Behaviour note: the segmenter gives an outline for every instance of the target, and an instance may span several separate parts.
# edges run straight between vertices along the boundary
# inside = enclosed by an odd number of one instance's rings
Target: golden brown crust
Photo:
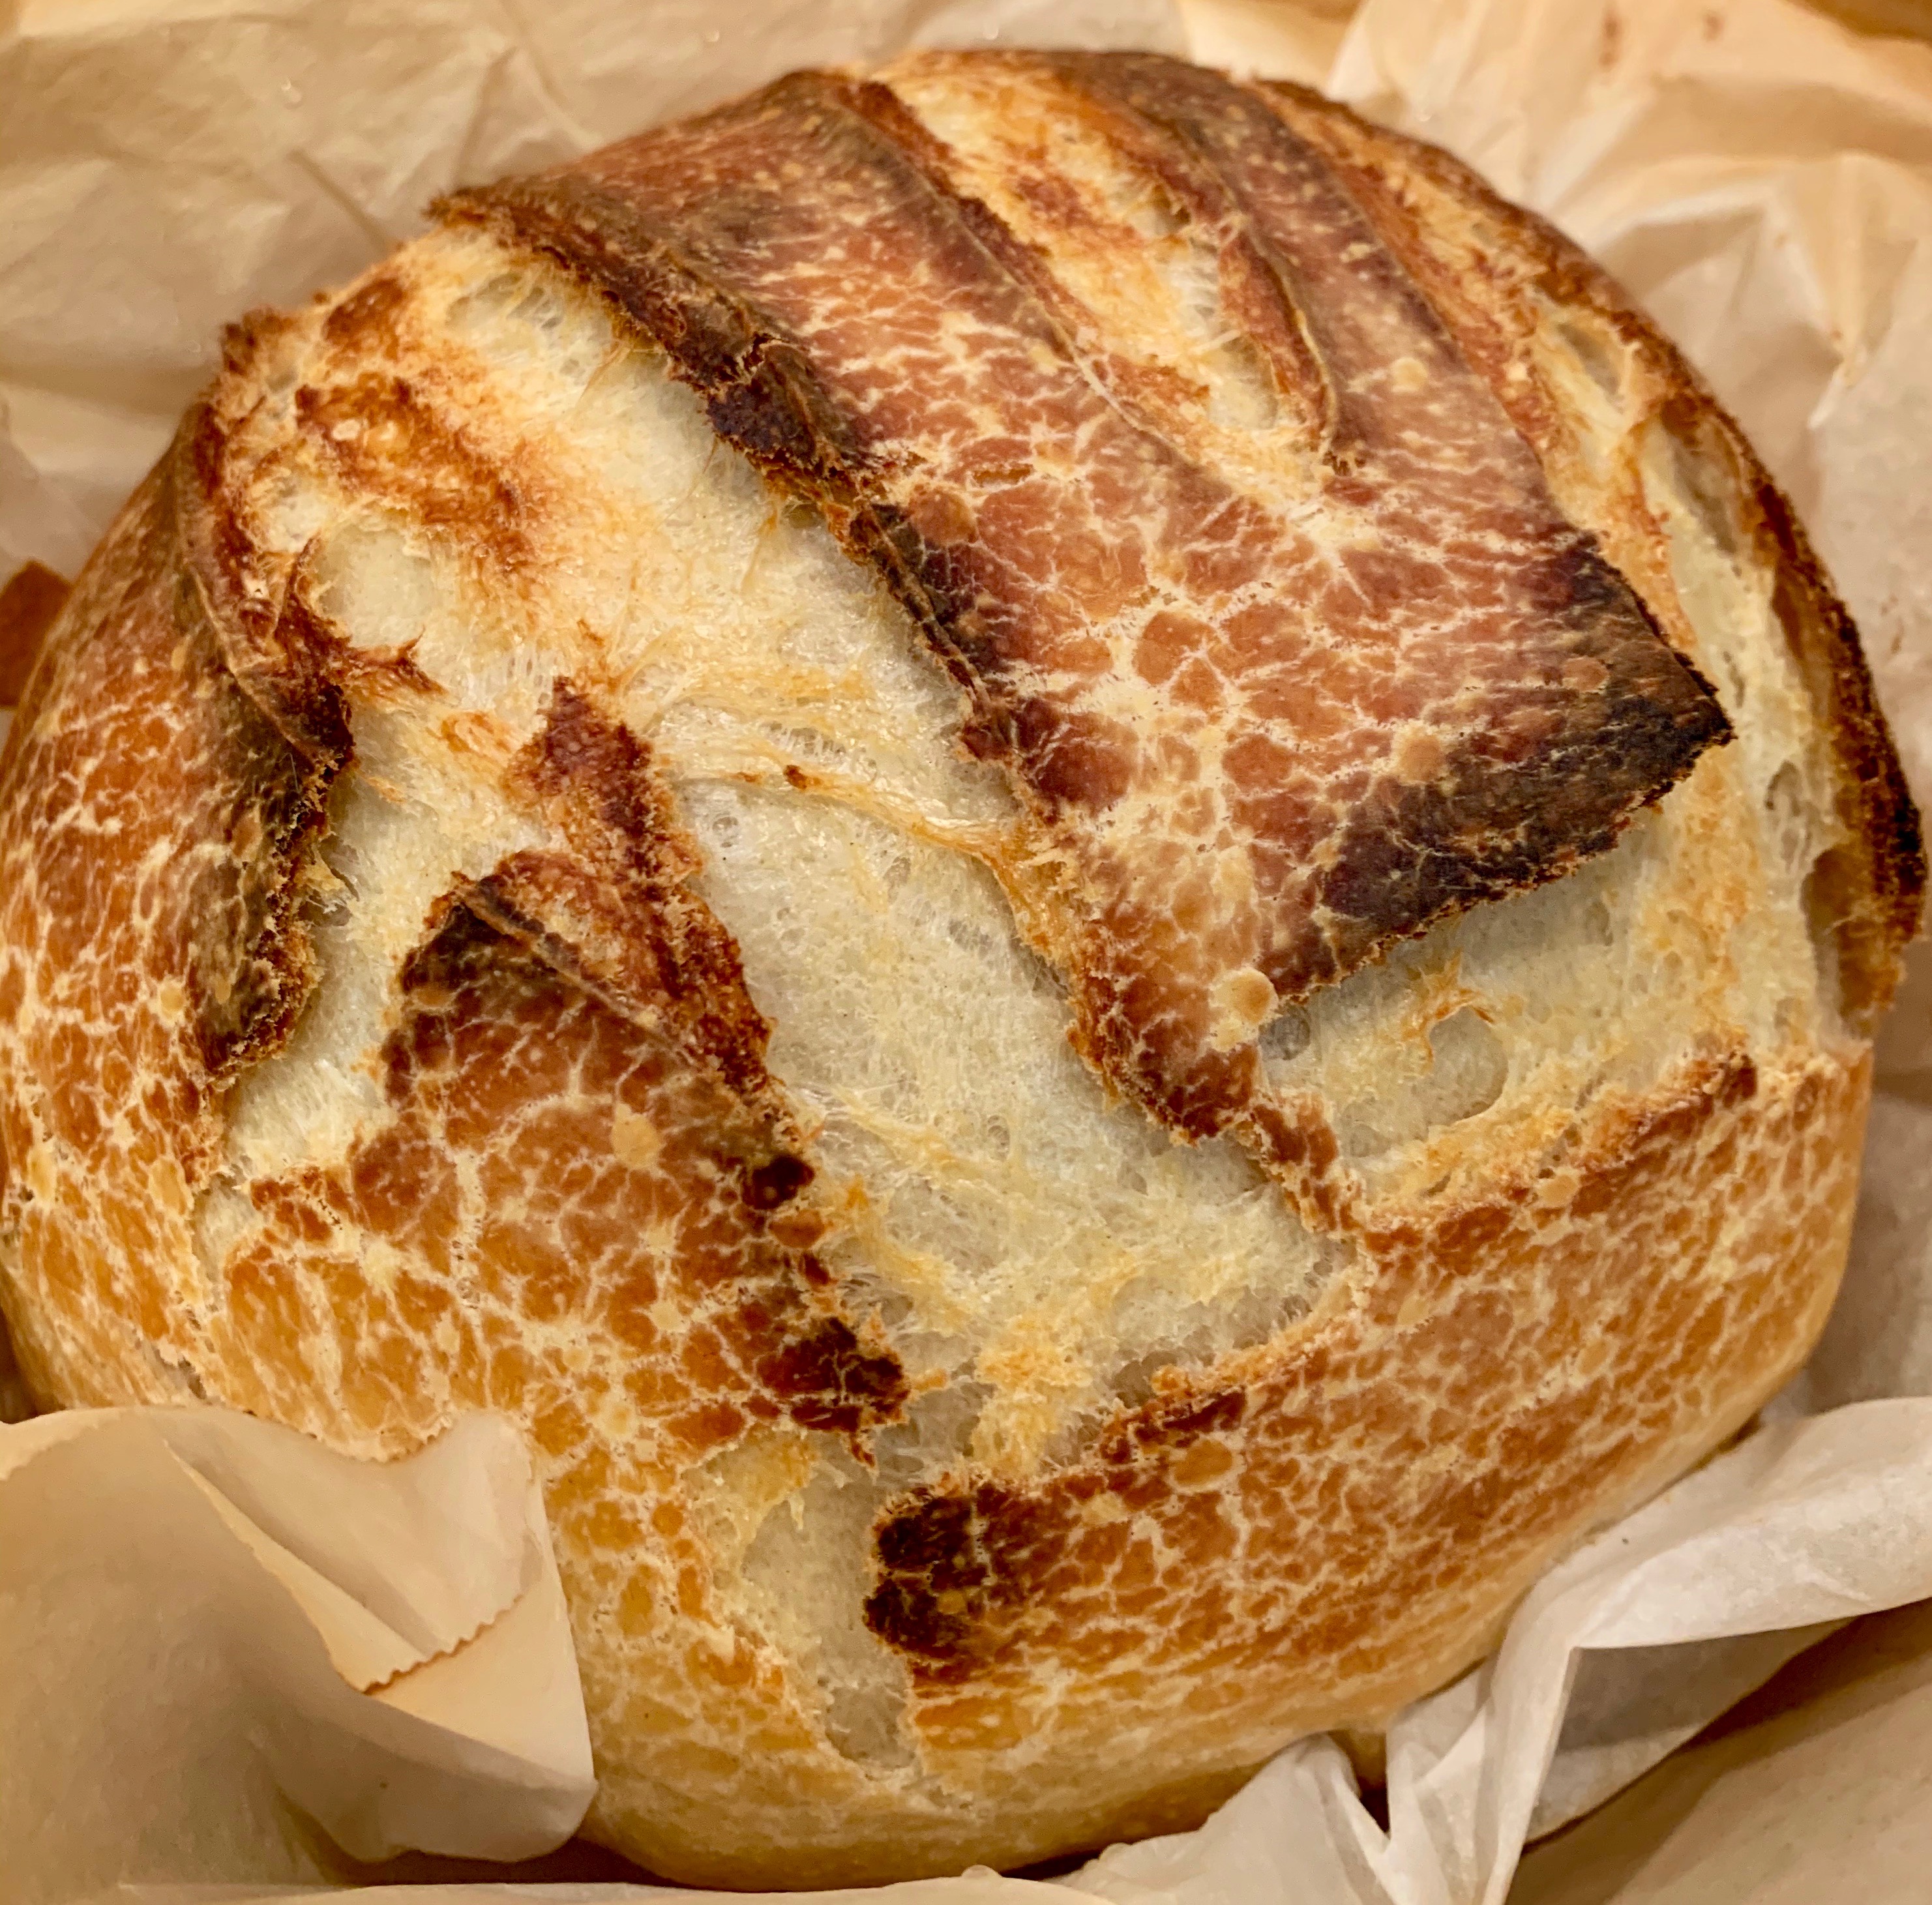
[[[598,954],[575,942],[586,919],[622,917],[568,860],[529,854],[448,901],[400,973],[401,1012],[382,1053],[389,1118],[333,1171],[255,1180],[248,1195],[262,1222],[226,1264],[228,1304],[214,1332],[236,1400],[339,1435],[340,1410],[379,1447],[409,1447],[436,1431],[452,1405],[488,1406],[494,1357],[486,1341],[424,1357],[424,1327],[478,1302],[610,1335],[638,1359],[631,1402],[656,1415],[682,1467],[740,1438],[750,1423],[781,1419],[856,1439],[896,1414],[906,1396],[904,1376],[890,1353],[866,1349],[826,1290],[826,1272],[786,1234],[784,1214],[812,1175],[767,1108],[748,1105],[679,1034],[669,988],[623,973],[614,994]],[[312,1333],[289,1328],[286,1311],[309,1291],[356,1275],[356,1253],[386,1246],[394,1265],[390,1328],[378,1326],[379,1304],[342,1343],[334,1405],[315,1414],[316,1370],[299,1357]],[[347,1331],[358,1302],[338,1311]]]
[[[1310,1312],[1218,1356],[1179,1351],[1051,1456],[996,1468],[957,1445],[926,1458],[914,1485],[884,1479],[920,1399],[915,1333],[838,1252],[864,1190],[768,1062],[769,1028],[644,724],[620,717],[596,639],[506,616],[538,665],[524,726],[458,708],[467,655],[427,665],[403,624],[361,646],[331,608],[342,575],[306,527],[271,548],[256,530],[300,470],[323,488],[333,520],[442,553],[488,605],[542,601],[556,515],[578,493],[556,446],[470,404],[460,346],[421,322],[420,252],[303,317],[257,316],[232,338],[227,370],[91,562],[35,674],[0,768],[0,1288],[30,1381],[62,1403],[207,1399],[252,1408],[364,1454],[417,1446],[458,1409],[490,1406],[524,1425],[538,1459],[569,1595],[602,1781],[592,1829],[676,1876],[736,1886],[882,1878],[1008,1863],[1193,1822],[1293,1734],[1338,1722],[1370,1725],[1476,1657],[1552,1555],[1730,1433],[1804,1352],[1828,1305],[1845,1244],[1869,1060],[1822,1011],[1747,1030],[1718,1012],[1642,1084],[1549,1106],[1546,1142],[1502,1154],[1472,1144],[1462,1175],[1371,1194],[1319,1096],[1251,1094],[1232,1126],[1340,1265]],[[1655,526],[1634,508],[1598,550],[1522,476],[1568,454],[1565,400],[1537,370],[1535,298],[1593,313],[1651,368],[1634,407],[1669,426],[1718,507],[1739,507],[1741,560],[1773,552],[1845,835],[1814,895],[1854,1013],[1884,995],[1923,876],[1915,824],[1853,639],[1761,472],[1695,380],[1562,242],[1454,167],[1300,94],[1263,94],[1161,64],[940,58],[926,74],[1018,80],[1164,182],[1194,216],[1232,207],[1222,292],[1259,340],[1296,425],[1370,466],[1395,413],[1332,372],[1364,313],[1437,355],[1437,382],[1502,444],[1525,517],[1556,538],[1519,656],[1598,638],[1618,661],[1630,716],[1575,738],[1639,737],[1644,755],[1588,810],[1558,815],[1522,878],[1559,874],[1696,752],[1650,720],[1696,682],[1665,644],[1691,646]],[[1104,751],[1053,721],[1052,623],[966,626],[918,608],[930,592],[984,580],[937,484],[920,508],[828,366],[842,358],[800,316],[771,322],[795,260],[748,293],[724,239],[756,166],[736,158],[675,255],[633,243],[649,154],[727,145],[757,103],[540,185],[468,202],[524,246],[567,254],[655,338],[710,403],[718,434],[806,490],[918,611],[979,700],[979,741],[1027,763],[1038,826],[1026,931],[1077,970],[1118,887],[1063,822],[1109,813]],[[442,736],[488,789],[508,843],[433,863],[404,923],[374,1052],[373,1105],[306,1158],[253,1160],[235,1106],[277,1067],[295,1069],[338,875],[318,854],[374,784],[366,757],[404,717]],[[785,137],[836,120],[832,148],[883,154],[878,176],[947,206],[1063,370],[1080,318],[889,91],[812,80],[766,96]],[[852,1633],[826,1624],[789,1652],[732,1598],[749,1536],[802,1510],[806,1477],[878,1508],[854,1520]],[[1189,508],[1217,482],[1182,378],[1078,347],[1123,442],[1172,436]],[[1270,221],[1258,152],[1322,194],[1377,275],[1360,302],[1318,280],[1334,251]],[[826,1655],[874,1671],[888,1726],[868,1743],[833,1723]],[[1728,748],[1703,760],[1659,825],[1731,825]],[[1031,474],[990,426],[974,439],[974,524]],[[1149,624],[1122,677],[1169,688],[1199,657]],[[1072,622],[1118,606],[1106,563],[1067,568]],[[813,294],[863,334],[871,282],[820,272]],[[1410,829],[1399,798],[1360,788],[1366,838]],[[1044,160],[1022,183],[1058,219],[1078,196]],[[1185,1130],[1226,1119],[1206,1096],[1156,1107]],[[1418,923],[1424,896],[1358,916],[1392,932]],[[1520,757],[1539,793],[1553,773],[1546,736]]]
[[[219,1153],[219,1094],[237,1069],[284,1036],[308,986],[307,950],[293,926],[300,889],[295,856],[320,826],[328,776],[340,760],[298,749],[223,664],[220,638],[184,547],[200,500],[189,451],[201,426],[199,412],[134,499],[81,577],[8,739],[0,901],[7,962],[0,975],[0,1020],[7,1024],[15,1074],[58,1081],[51,1091],[8,1095],[2,1148],[13,1165],[0,1230],[28,1239],[79,1226],[94,1240],[49,1247],[50,1274],[84,1280],[89,1262],[111,1263],[112,1310],[85,1324],[46,1307],[12,1318],[24,1369],[39,1393],[88,1401],[135,1400],[148,1387],[129,1366],[180,1370],[187,1347],[180,1306],[196,1278],[162,1240],[181,1246],[193,1187]],[[67,1185],[56,1159],[98,1157],[111,1148],[118,1160],[115,1181]],[[332,704],[324,696],[314,726],[325,728]]]
[[[1162,1685],[1189,1690],[1163,1708],[1162,1760],[1169,1770],[1230,1764],[1244,1734],[1257,1744],[1336,1724],[1374,1724],[1493,1646],[1502,1612],[1587,1521],[1610,1517],[1730,1432],[1790,1373],[1831,1304],[1856,1195],[1868,1067],[1824,1061],[1771,1081],[1738,1060],[1708,1063],[1555,1179],[1423,1225],[1390,1226],[1369,1238],[1361,1271],[1338,1280],[1310,1322],[1282,1341],[1122,1418],[1088,1456],[1034,1489],[970,1481],[899,1504],[879,1534],[883,1574],[868,1617],[912,1658],[922,1731],[937,1752],[968,1760],[987,1743],[1102,1737]],[[1140,1771],[1108,1754],[1085,1760],[1059,1803],[1081,1814],[1089,1841],[1138,1833]],[[1027,1781],[1051,1780],[1048,1747],[1027,1756]],[[1711,1249],[1734,1226],[1734,1252]]]
[[[154,965],[186,983],[178,1033],[163,1042],[193,1050],[197,1102],[285,1034],[308,985],[305,949],[294,925],[302,851],[320,829],[328,783],[348,757],[350,741],[339,694],[319,669],[302,632],[269,620],[240,670],[227,664],[230,643],[193,552],[212,532],[200,474],[219,464],[212,418],[201,407],[184,424],[176,448],[136,494],[68,604],[67,623],[92,638],[82,646],[50,641],[54,659],[20,710],[9,749],[10,778],[30,794],[31,810],[10,814],[17,839],[43,869],[34,883],[46,918],[126,934],[130,970]],[[143,760],[170,762],[175,838],[193,844],[172,902],[157,917],[141,914],[138,866],[98,841],[82,791],[112,805],[140,797]],[[47,710],[78,703],[124,736],[124,758],[110,764],[92,752],[92,734],[47,719]],[[56,868],[82,890],[49,892],[44,882]],[[275,651],[290,663],[279,675],[261,659]],[[31,944],[40,934],[29,919],[20,925]],[[123,672],[131,650],[142,665]]]
[[[715,1607],[710,1551],[683,1487],[690,1472],[754,1432],[824,1436],[857,1453],[904,1402],[905,1377],[874,1319],[850,1310],[818,1259],[798,1126],[764,1070],[764,1024],[745,995],[731,946],[682,883],[696,861],[650,779],[648,753],[560,682],[548,724],[517,771],[530,801],[560,809],[562,850],[514,856],[445,897],[398,976],[398,1012],[382,1052],[384,1112],[334,1166],[222,1181],[223,1089],[242,1061],[286,1033],[310,974],[299,914],[320,790],[315,762],[263,712],[271,706],[311,743],[339,705],[309,670],[338,650],[290,598],[260,613],[241,521],[194,523],[220,494],[221,466],[194,417],[90,562],[9,743],[0,808],[0,994],[5,1043],[0,1150],[20,1165],[0,1185],[0,1288],[29,1388],[47,1406],[212,1400],[292,1424],[366,1456],[414,1449],[467,1407],[513,1410],[532,1437],[571,1588],[594,1712],[647,1698],[696,1740],[737,1712],[736,1751],[809,1754],[810,1725],[783,1673],[731,1634]],[[248,622],[218,631],[209,604],[247,605]],[[627,1646],[644,1658],[610,1682]]]

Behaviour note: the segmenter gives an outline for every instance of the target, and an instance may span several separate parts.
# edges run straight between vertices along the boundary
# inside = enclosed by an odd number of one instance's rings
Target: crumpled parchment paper
[[[548,1849],[574,1830],[595,1787],[581,1695],[540,1492],[518,1432],[502,1418],[473,1414],[411,1460],[385,1466],[355,1462],[289,1430],[213,1409],[66,1412],[0,1430],[0,1894],[12,1905],[53,1905],[121,1878],[304,1881],[418,1846],[511,1860]]]
[[[1603,257],[1700,364],[1797,500],[1853,610],[1921,801],[1932,796],[1932,46],[1858,32],[1794,0],[850,0],[814,8],[746,0],[0,0],[0,580],[30,557],[70,574],[211,368],[222,321],[350,274],[410,230],[435,191],[556,158],[802,64],[876,56],[904,45],[992,40],[1153,45],[1321,85],[1373,117],[1446,145]],[[237,1418],[116,1414],[0,1430],[0,1905],[55,1905],[94,1895],[175,1905],[330,1879],[401,1844],[505,1858],[564,1838],[589,1792],[566,1626],[534,1498],[498,1424],[464,1424],[410,1464],[366,1469]],[[1402,1718],[1390,1738],[1388,1831],[1360,1804],[1340,1750],[1324,1738],[1292,1747],[1201,1832],[1115,1850],[1055,1884],[1128,1905],[1468,1905],[1503,1898],[1522,1839],[1598,1803],[1840,1621],[1931,1593],[1932,961],[1923,947],[1881,1043],[1863,1206],[1846,1292],[1819,1352],[1755,1435],[1574,1555],[1528,1597],[1498,1657]],[[896,1905],[1046,1904],[1041,1883],[982,1874],[887,1888]],[[533,1895],[473,1882],[392,1894],[442,1905]],[[562,1885],[551,1899],[694,1896]]]

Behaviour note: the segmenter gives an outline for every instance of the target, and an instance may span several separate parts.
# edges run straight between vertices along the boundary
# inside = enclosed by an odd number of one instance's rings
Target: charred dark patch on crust
[[[1381,227],[1412,268],[1428,272],[1432,294],[1446,302],[1458,296],[1414,230],[1414,213],[1390,179],[1406,171],[1428,179],[1512,236],[1532,260],[1537,285],[1556,307],[1591,310],[1648,364],[1667,395],[1658,415],[1679,449],[1676,472],[1723,547],[1756,537],[1778,574],[1773,604],[1833,738],[1840,812],[1849,838],[1821,865],[1817,902],[1837,944],[1844,1006],[1855,1024],[1870,1027],[1888,1001],[1897,983],[1899,952],[1918,929],[1928,874],[1922,824],[1876,694],[1856,629],[1784,496],[1696,371],[1609,276],[1544,219],[1502,199],[1480,176],[1444,150],[1380,128],[1376,140],[1400,154],[1400,167],[1348,166],[1349,188],[1375,205]],[[1536,398],[1527,385],[1507,379],[1508,348],[1482,334],[1492,323],[1468,299],[1457,304],[1464,347],[1533,435]],[[1331,158],[1353,146],[1355,127],[1346,110],[1291,82],[1268,81],[1258,89],[1331,143]]]
[[[867,1626],[878,1638],[916,1664],[922,1677],[942,1685],[967,1681],[992,1644],[989,1633],[1012,1594],[1012,1584],[999,1584],[987,1537],[1003,1510],[1022,1498],[994,1484],[984,1483],[968,1495],[932,1493],[896,1513],[878,1529],[874,1541],[882,1577],[866,1600],[864,1613]]]
[[[1714,740],[1714,696],[1679,702],[1677,718],[1688,737],[1656,721],[1664,695],[1651,696],[1625,672],[1624,694],[1593,706],[1589,696],[1556,692],[1524,699],[1513,724],[1474,740],[1424,784],[1386,778],[1372,788],[1340,833],[1334,862],[1318,883],[1327,931],[1306,936],[1303,961],[1290,960],[1291,993],[1345,975],[1422,919],[1436,919],[1561,875],[1612,846],[1627,814],[1605,809],[1600,791],[1605,784],[1669,785],[1680,772],[1688,748]],[[1585,551],[1578,554],[1588,572],[1577,595],[1594,586],[1603,566]],[[1580,642],[1569,666],[1597,658]]]
[[[649,743],[604,712],[568,680],[555,682],[544,723],[513,770],[513,774],[544,807],[578,850],[635,878],[658,884],[686,879],[699,869],[699,857],[676,824],[668,791],[652,772]]]
[[[556,682],[544,724],[512,766],[510,778],[569,843],[572,856],[524,854],[504,863],[487,884],[490,903],[553,925],[583,965],[584,981],[609,987],[614,995],[676,1012],[693,1057],[700,1056],[740,1093],[761,1096],[771,1090],[763,1061],[768,1028],[746,992],[737,946],[722,922],[688,886],[701,864],[696,849],[675,818],[664,785],[652,770],[649,746],[566,680]]]
[[[1172,1496],[1176,1468],[1202,1440],[1236,1432],[1247,1411],[1248,1397],[1238,1390],[1190,1394],[1152,1403],[1118,1420],[1077,1471],[1047,1489],[1019,1490],[991,1480],[922,1490],[892,1508],[874,1532],[880,1578],[865,1606],[868,1628],[914,1664],[919,1681],[930,1688],[962,1684],[992,1661],[1024,1622],[1029,1605],[1040,1605],[1042,1584],[1066,1558],[1069,1514],[1090,1518],[1095,1503],[1111,1504],[1103,1518],[1148,1508]]]
[[[762,1387],[783,1402],[790,1419],[802,1428],[853,1438],[894,1418],[902,1410],[909,1392],[903,1369],[890,1351],[868,1352],[850,1324],[842,1318],[826,1316],[758,1359],[754,1370]],[[808,1271],[802,1271],[806,1282],[816,1284]]]
[[[1222,231],[1222,296],[1329,458],[1328,506],[1353,524],[1332,557],[1164,436],[1116,364],[1076,341],[1096,329],[1035,254],[947,178],[948,154],[883,86],[809,74],[542,178],[455,197],[442,208],[556,262],[609,301],[704,398],[714,427],[772,476],[815,502],[848,547],[878,568],[968,695],[967,745],[1003,764],[1079,873],[1068,890],[1078,1043],[1116,1084],[1180,1132],[1204,1136],[1244,1115],[1258,1079],[1251,1048],[1225,1049],[1207,1004],[1222,977],[1257,968],[1288,1000],[1334,980],[1448,913],[1569,871],[1729,731],[1708,688],[1670,652],[1635,593],[1552,501],[1533,454],[1325,160],[1252,91],[1154,56],[1020,56],[1022,66],[1051,70],[1193,216]],[[1166,669],[1159,745],[1108,710],[1109,685],[1132,676],[1139,630],[1179,612],[1196,642],[1190,667]],[[920,356],[947,324],[973,331],[971,350]]]
[[[746,1188],[747,1201],[760,1210],[774,1210],[792,1200],[814,1180],[814,1173],[810,1165],[800,1157],[780,1153],[753,1173]]]
[[[346,704],[330,668],[334,644],[292,594],[271,605],[254,598],[246,587],[252,554],[223,487],[226,440],[212,409],[191,412],[168,462],[170,502],[181,561],[171,595],[180,666],[206,680],[210,717],[220,726],[226,766],[217,783],[226,809],[218,828],[226,851],[194,860],[196,894],[183,914],[195,942],[188,968],[195,974],[195,1017],[204,1064],[219,1079],[279,1047],[314,985],[311,955],[300,916],[308,857],[326,826],[328,791],[353,752]]]

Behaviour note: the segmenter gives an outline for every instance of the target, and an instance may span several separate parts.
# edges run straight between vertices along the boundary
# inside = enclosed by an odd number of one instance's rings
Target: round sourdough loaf
[[[1834,1295],[1852,1207],[1873,1020],[1923,883],[1916,824],[1847,621],[1774,488],[1695,376],[1580,254],[1449,160],[1307,95],[1140,56],[922,56],[868,76],[809,74],[544,176],[449,199],[430,230],[340,292],[237,328],[222,372],[87,567],[32,678],[0,772],[0,1087],[5,1316],[45,1403],[221,1402],[374,1457],[401,1455],[476,1407],[515,1417],[537,1452],[572,1611],[602,1783],[589,1829],[666,1876],[716,1885],[808,1886],[1022,1862],[1194,1822],[1292,1736],[1378,1722],[1474,1660],[1552,1558],[1731,1435],[1805,1354]]]

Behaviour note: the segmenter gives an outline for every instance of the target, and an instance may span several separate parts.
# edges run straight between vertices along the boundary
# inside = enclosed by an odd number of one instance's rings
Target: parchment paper
[[[1796,498],[1854,610],[1921,800],[1932,791],[1932,47],[1859,33],[1791,0],[1186,0],[1166,5],[666,0],[0,0],[0,580],[28,556],[70,574],[210,368],[221,321],[350,274],[406,232],[435,190],[556,158],[800,64],[975,38],[1185,46],[1211,62],[1299,77],[1456,152],[1604,257],[1700,364]],[[80,1899],[125,1878],[148,1900],[200,1900],[196,1881],[258,1887],[345,1875],[342,1852],[410,1844],[500,1858],[561,1839],[584,1804],[582,1732],[554,1574],[502,1512],[508,1454],[466,1426],[400,1470],[361,1470],[254,1424],[118,1416],[80,1435],[42,1423],[0,1431],[0,1742],[32,1742],[0,1775],[0,1905]],[[1576,1555],[1529,1597],[1497,1659],[1406,1715],[1390,1738],[1389,1833],[1357,1801],[1342,1756],[1325,1739],[1292,1747],[1201,1832],[1118,1850],[1058,1884],[1130,1905],[1466,1905],[1502,1898],[1520,1841],[1612,1792],[1838,1621],[1932,1593],[1932,963],[1923,950],[1882,1042],[1863,1208],[1846,1292],[1820,1350],[1756,1435]],[[985,1875],[888,1889],[908,1905],[1047,1898],[1040,1884]],[[278,1480],[231,1452],[218,1484],[182,1433],[275,1441]],[[374,1667],[435,1654],[481,1625],[479,1639],[371,1696]],[[512,1894],[469,1886],[414,1893],[439,1905]],[[393,1519],[399,1477],[434,1527]]]
[[[416,1846],[512,1859],[548,1849],[574,1829],[594,1788],[581,1695],[540,1496],[518,1431],[503,1418],[472,1414],[412,1460],[386,1467],[355,1463],[294,1432],[223,1410],[74,1411],[0,1430],[0,1892],[11,1905],[54,1905],[114,1880],[315,1880]]]

